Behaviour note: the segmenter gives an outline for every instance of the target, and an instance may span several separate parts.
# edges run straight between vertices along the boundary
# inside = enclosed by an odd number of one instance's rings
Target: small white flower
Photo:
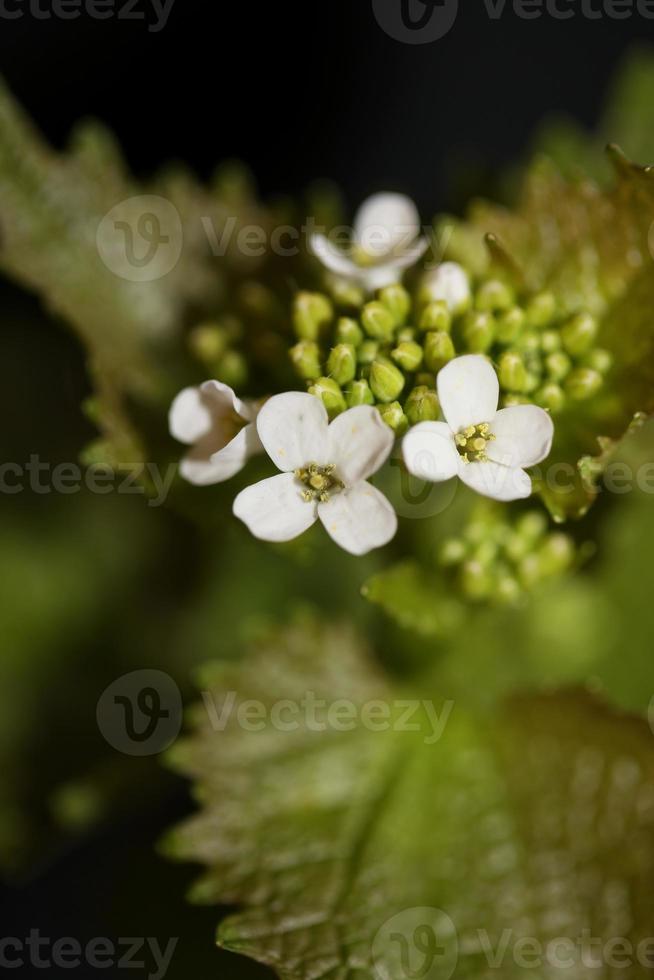
[[[535,465],[547,457],[551,449],[554,430],[551,418],[543,409],[532,405],[513,406],[498,411],[499,385],[497,375],[488,360],[478,355],[466,355],[453,360],[440,371],[437,381],[439,399],[446,422],[426,422],[418,424],[408,432],[403,441],[403,457],[410,473],[429,482],[440,482],[456,476],[477,492],[500,501],[507,501],[529,497],[532,489],[531,479],[523,468]]]
[[[180,463],[180,474],[191,483],[204,486],[224,482],[241,470],[250,457],[263,450],[254,424],[258,409],[257,403],[241,401],[229,386],[211,379],[200,386],[183,389],[174,400],[169,413],[169,426],[171,434],[181,442],[193,447]]]
[[[348,254],[334,245],[326,235],[316,234],[311,236],[310,246],[312,251],[331,272],[371,292],[399,282],[405,269],[413,265],[422,257],[428,246],[427,238],[420,237],[420,219],[414,203],[404,195],[389,193],[381,193],[368,198],[360,208],[355,217],[351,250]]]
[[[234,501],[233,511],[257,538],[273,542],[288,541],[303,533],[319,519],[335,542],[351,554],[359,556],[390,541],[397,529],[397,518],[389,500],[366,480],[382,466],[392,450],[394,436],[374,407],[359,406],[342,413],[330,424],[323,402],[312,394],[297,392],[276,395],[264,405],[257,419],[257,429],[264,448],[281,473],[243,490]]]
[[[456,314],[462,312],[468,307],[471,297],[471,289],[468,275],[462,267],[454,262],[445,262],[426,275],[422,282],[422,289],[425,295],[432,301],[442,300],[446,302],[451,312]]]

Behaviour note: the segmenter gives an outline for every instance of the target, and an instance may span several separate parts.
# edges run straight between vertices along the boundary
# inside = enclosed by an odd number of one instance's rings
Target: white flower
[[[408,432],[403,441],[403,457],[410,473],[431,482],[439,482],[456,476],[477,492],[497,500],[507,501],[529,497],[532,489],[531,480],[523,468],[535,465],[547,457],[550,451],[554,432],[552,420],[543,409],[532,405],[513,406],[498,411],[499,383],[492,365],[481,355],[466,355],[453,360],[440,371],[437,381],[439,399],[446,422],[426,422],[418,424]]]
[[[399,282],[405,269],[413,265],[422,257],[428,246],[427,238],[419,237],[420,219],[414,203],[404,195],[389,193],[381,193],[368,198],[360,208],[355,217],[351,250],[348,254],[334,245],[326,235],[312,234],[310,242],[311,250],[330,271],[343,278],[355,283],[370,292]]]
[[[211,380],[198,387],[185,388],[176,396],[169,413],[169,426],[171,434],[181,442],[193,447],[180,463],[180,474],[194,485],[209,485],[226,481],[240,471],[251,456],[263,450],[254,424],[259,406],[255,403],[241,401],[230,387],[220,382]]]
[[[243,490],[234,501],[233,511],[257,538],[273,542],[288,541],[303,533],[319,519],[336,543],[351,554],[362,555],[389,542],[396,532],[397,519],[388,499],[365,480],[380,468],[390,454],[395,437],[372,406],[359,406],[342,413],[330,424],[323,402],[312,394],[292,392],[274,396],[264,405],[257,419],[257,429],[264,448],[281,473]]]
[[[426,275],[422,282],[422,291],[431,301],[444,300],[452,313],[460,313],[468,307],[471,297],[471,289],[468,275],[462,267],[454,262],[445,262]]]

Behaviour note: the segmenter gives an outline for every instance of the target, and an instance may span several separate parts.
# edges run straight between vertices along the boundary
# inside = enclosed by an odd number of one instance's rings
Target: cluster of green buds
[[[380,289],[372,300],[347,307],[340,295],[302,292],[295,297],[293,320],[297,340],[290,352],[295,369],[311,391],[322,398],[331,416],[358,404],[377,405],[384,419],[399,435],[413,424],[440,418],[435,379],[439,370],[456,356],[472,352],[487,355],[495,365],[500,381],[503,405],[535,403],[557,415],[571,403],[587,400],[599,391],[612,364],[611,354],[597,346],[598,322],[590,313],[581,310],[572,316],[563,315],[554,296],[547,291],[527,296],[519,294],[505,279],[488,277],[478,282],[455,307],[442,298],[435,299],[427,276],[413,294],[399,284]]]
[[[228,385],[238,391],[246,385],[248,378],[248,362],[239,347],[243,334],[243,324],[234,316],[227,315],[221,321],[200,323],[190,331],[188,343],[191,353],[203,366],[208,377],[214,378]]]
[[[462,593],[473,601],[487,601],[513,605],[544,582],[563,574],[571,568],[575,560],[575,545],[568,535],[550,529],[547,518],[541,511],[529,510],[512,519],[508,518],[506,511],[482,503],[460,537],[447,539],[439,550],[438,561],[441,566],[451,570]]]

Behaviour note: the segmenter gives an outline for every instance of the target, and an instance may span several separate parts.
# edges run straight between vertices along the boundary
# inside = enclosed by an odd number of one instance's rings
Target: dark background
[[[633,41],[654,38],[654,24],[635,16],[629,20],[521,20],[508,7],[499,22],[488,19],[483,3],[465,0],[451,34],[433,45],[407,46],[392,40],[377,26],[369,0],[332,0],[328,3],[177,1],[165,30],[153,34],[139,21],[40,21],[29,15],[0,24],[1,72],[48,138],[59,147],[79,117],[95,114],[115,130],[135,171],[146,174],[170,157],[181,157],[206,177],[218,160],[236,156],[251,165],[263,194],[296,193],[317,176],[339,181],[353,207],[367,193],[383,188],[404,190],[416,198],[426,218],[434,211],[459,204],[465,193],[486,187],[495,173],[526,150],[537,123],[550,112],[564,110],[590,127],[597,118],[610,77]],[[216,910],[187,910],[181,897],[193,871],[169,866],[153,854],[153,840],[191,807],[187,795],[171,778],[166,805],[136,821],[125,821],[47,862],[26,884],[7,893],[1,935],[25,936],[37,926],[43,936],[157,936],[164,944],[169,936],[182,935],[169,977],[266,976],[257,966],[212,950]],[[44,431],[59,432],[61,419],[77,418],[84,376],[82,355],[68,336],[41,336],[35,326],[34,344],[47,344],[54,362],[72,383],[43,388]],[[30,309],[36,301],[5,285],[2,302]],[[80,423],[70,434],[71,450],[80,447]],[[149,897],[164,892],[169,900],[150,908]],[[81,968],[63,975],[86,977],[91,971]],[[123,971],[104,970],[103,976],[121,975]]]

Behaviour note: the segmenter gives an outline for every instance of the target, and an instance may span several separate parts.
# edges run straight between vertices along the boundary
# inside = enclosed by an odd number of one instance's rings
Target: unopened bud
[[[584,365],[594,370],[603,375],[607,374],[613,366],[614,360],[613,356],[610,351],[603,349],[597,348],[590,351],[584,359]]]
[[[384,358],[377,358],[371,366],[369,384],[378,401],[389,404],[397,399],[405,385],[405,378],[401,371],[390,361]]]
[[[333,318],[333,308],[329,299],[321,293],[300,292],[295,298],[293,312],[293,321],[296,334],[301,339],[317,341],[320,334],[331,322]]]
[[[202,324],[193,329],[189,336],[189,345],[192,352],[198,359],[206,364],[214,364],[226,350],[229,340],[227,332],[219,326],[214,324]]]
[[[575,550],[573,542],[569,536],[560,532],[549,534],[538,553],[539,562],[541,567],[541,574],[545,576],[551,576],[560,574],[569,569],[574,561]]]
[[[563,326],[561,333],[564,348],[572,357],[577,357],[587,352],[596,340],[598,329],[597,319],[588,313],[579,313]]]
[[[500,314],[496,319],[496,323],[495,327],[497,339],[503,343],[511,343],[518,337],[525,323],[525,314],[522,308],[514,305],[513,307]]]
[[[442,331],[431,331],[426,334],[424,345],[425,357],[425,364],[430,371],[437,372],[446,364],[455,357],[456,354],[453,342],[450,334]]]
[[[409,293],[400,283],[383,288],[378,295],[380,301],[392,315],[395,326],[400,326],[405,323],[411,308],[411,299]]]
[[[565,389],[568,395],[575,400],[582,401],[590,398],[598,392],[602,385],[602,376],[596,371],[590,368],[577,368],[567,378],[565,384]]]
[[[543,408],[548,410],[554,414],[558,414],[564,408],[566,399],[563,389],[555,382],[548,382],[538,389],[534,397],[536,403]]]
[[[328,287],[330,294],[337,306],[344,309],[358,309],[363,305],[365,297],[363,291],[357,286],[348,280],[337,277],[330,277],[328,280]]]
[[[379,345],[377,342],[370,340],[364,340],[357,350],[357,356],[358,360],[361,365],[370,365],[374,361],[378,354],[379,350]]]
[[[363,340],[365,335],[356,320],[348,317],[340,317],[337,323],[336,330],[336,339],[338,343],[350,344],[356,348]]]
[[[309,393],[317,397],[321,398],[330,418],[335,417],[347,408],[343,393],[339,385],[332,378],[322,377],[317,380],[309,389]]]
[[[507,351],[500,357],[498,374],[501,386],[505,389],[512,392],[525,392],[529,382],[528,373],[521,355],[513,351]]]
[[[439,331],[450,332],[452,327],[452,315],[445,300],[440,300],[429,303],[422,312],[419,324],[421,330],[426,331]]]
[[[408,429],[408,421],[399,402],[395,401],[389,404],[381,405],[378,408],[383,421],[399,436],[403,435]]]
[[[439,418],[440,408],[436,391],[426,386],[421,385],[414,388],[409,395],[405,402],[404,409],[410,424],[415,425],[425,421],[434,421]]]
[[[477,561],[471,560],[463,564],[461,575],[461,583],[463,591],[470,599],[477,600],[481,600],[489,597],[493,590],[493,577],[489,570]]]
[[[561,346],[561,334],[556,330],[544,330],[541,335],[540,344],[541,350],[546,354],[550,354],[559,350]]]
[[[416,337],[416,332],[414,328],[408,327],[404,327],[399,333],[397,339],[398,343],[411,342],[415,341]]]
[[[423,358],[423,348],[415,342],[410,341],[401,343],[392,351],[391,356],[394,362],[400,366],[405,372],[415,372],[421,366]]]
[[[494,313],[504,311],[508,311],[513,305],[515,298],[513,291],[509,286],[500,280],[493,279],[487,281],[480,286],[475,299],[475,303],[477,310],[484,312],[489,312]]]
[[[297,343],[290,351],[290,357],[295,368],[300,377],[306,380],[313,380],[319,377],[322,371],[319,345],[313,341],[304,340]]]
[[[549,292],[543,292],[533,296],[527,305],[526,312],[527,321],[529,326],[540,329],[549,325],[555,317],[557,310],[557,305],[556,300],[553,294]]]
[[[327,363],[327,372],[339,385],[344,386],[354,379],[356,373],[357,361],[355,349],[352,345],[342,343],[333,348],[329,355]]]
[[[460,564],[466,556],[467,550],[465,542],[457,538],[450,538],[443,542],[438,555],[439,563],[444,566],[451,566]]]
[[[571,359],[562,351],[558,351],[549,355],[546,359],[546,367],[549,375],[553,381],[558,382],[564,379],[569,373],[572,367]]]
[[[348,407],[355,407],[361,405],[373,405],[375,402],[374,396],[366,379],[359,379],[352,382],[346,393],[346,399]]]
[[[248,375],[248,365],[243,355],[239,352],[235,350],[228,350],[221,358],[215,371],[217,380],[221,381],[236,390],[240,389],[247,383]]]
[[[393,316],[389,311],[381,302],[373,301],[365,305],[361,314],[361,321],[366,334],[371,338],[388,344],[393,338],[395,323]]]
[[[467,315],[463,330],[464,337],[468,350],[478,353],[484,353],[489,349],[493,342],[495,334],[493,317],[487,313],[475,312]]]

